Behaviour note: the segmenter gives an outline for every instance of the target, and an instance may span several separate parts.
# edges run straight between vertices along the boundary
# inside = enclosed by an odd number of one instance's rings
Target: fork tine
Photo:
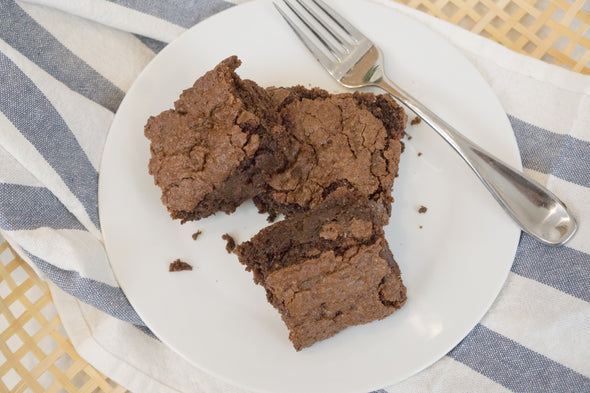
[[[295,15],[324,46],[327,50],[333,54],[339,61],[343,53],[342,48],[339,48],[332,43],[330,41],[323,25],[318,26],[314,24],[312,20],[306,15],[300,11],[293,5],[292,5],[290,0],[283,0],[283,3],[287,5],[288,7]]]
[[[322,0],[312,0],[313,4],[314,3],[321,9],[337,24],[357,42],[362,40],[366,38],[362,33],[337,12]]]
[[[298,25],[280,8],[277,4],[273,2],[273,4],[277,10],[305,45],[320,63],[323,66],[328,69],[329,69],[333,66],[334,60],[330,59],[322,50],[321,48],[316,45]]]
[[[330,27],[329,26],[322,16],[321,16],[311,7],[307,3],[302,0],[296,0],[301,6],[303,8],[324,28],[342,47],[343,51],[349,52],[348,44],[345,37],[341,35],[338,31]]]

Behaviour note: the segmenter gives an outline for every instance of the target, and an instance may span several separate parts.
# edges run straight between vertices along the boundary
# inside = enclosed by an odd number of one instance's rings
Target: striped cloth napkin
[[[0,5],[0,227],[5,238],[49,282],[61,319],[78,352],[97,368],[134,392],[244,392],[239,387],[231,386],[197,370],[154,338],[125,298],[110,269],[103,246],[98,218],[97,195],[98,164],[109,126],[124,95],[142,68],[169,42],[198,21],[236,4],[221,0],[81,0],[74,2],[67,0],[1,0]],[[580,220],[579,234],[563,248],[548,248],[522,234],[511,272],[495,304],[469,335],[446,356],[427,369],[401,383],[378,392],[590,392],[590,226],[586,225],[590,220],[590,78],[512,53],[499,45],[428,16],[385,0],[379,1],[417,19],[448,38],[471,60],[491,85],[506,110],[514,130],[526,172],[560,196]]]

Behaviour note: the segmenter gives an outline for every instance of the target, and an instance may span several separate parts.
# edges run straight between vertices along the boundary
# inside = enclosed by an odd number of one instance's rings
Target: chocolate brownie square
[[[293,144],[297,146],[292,160],[283,171],[278,171],[270,177],[265,191],[253,199],[261,212],[268,212],[273,216],[279,213],[289,215],[315,208],[333,192],[340,188],[353,190],[374,203],[374,207],[379,210],[382,224],[388,224],[391,206],[391,191],[398,169],[406,120],[405,111],[388,95],[377,95],[359,92],[333,95],[319,88],[307,89],[301,85],[291,88],[272,88],[268,89],[275,102],[287,134],[294,139]]]
[[[242,62],[232,55],[196,81],[192,87],[184,91],[171,109],[149,119],[145,127],[145,135],[151,142],[151,158],[149,164],[149,173],[153,175],[155,184],[161,188],[162,194],[161,199],[173,218],[184,221],[200,219],[220,211],[231,213],[243,202],[258,194],[272,172],[283,169],[287,162],[284,157],[287,147],[274,102],[266,91],[250,80],[242,80],[234,71]]]
[[[265,288],[268,300],[280,313],[290,332],[289,337],[297,351],[322,340],[330,337],[349,326],[362,324],[387,317],[402,306],[406,299],[406,289],[402,282],[400,270],[392,255],[379,222],[380,218],[362,196],[338,190],[319,206],[304,213],[294,215],[263,229],[249,241],[238,245],[235,252],[248,271],[253,272],[255,282]]]

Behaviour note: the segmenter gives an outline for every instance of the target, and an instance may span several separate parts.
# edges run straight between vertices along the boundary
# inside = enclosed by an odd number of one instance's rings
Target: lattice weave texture
[[[430,0],[394,0],[430,14],[493,40],[517,52],[584,74],[590,74],[590,1],[585,0]]]
[[[124,393],[126,389],[118,385],[97,371],[78,355],[64,331],[47,286],[35,273],[8,245],[0,236],[0,392],[23,393]]]

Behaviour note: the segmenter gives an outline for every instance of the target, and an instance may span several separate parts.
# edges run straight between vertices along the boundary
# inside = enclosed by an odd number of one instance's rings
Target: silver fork
[[[567,242],[577,230],[576,220],[568,211],[564,203],[544,187],[490,154],[467,138],[405,91],[388,79],[384,72],[382,55],[380,49],[343,17],[321,0],[302,1],[298,0],[282,0],[287,7],[275,6],[294,31],[325,69],[342,85],[349,88],[376,86],[386,91],[425,121],[459,153],[504,209],[519,225],[525,231],[541,242],[551,246],[560,246]]]

